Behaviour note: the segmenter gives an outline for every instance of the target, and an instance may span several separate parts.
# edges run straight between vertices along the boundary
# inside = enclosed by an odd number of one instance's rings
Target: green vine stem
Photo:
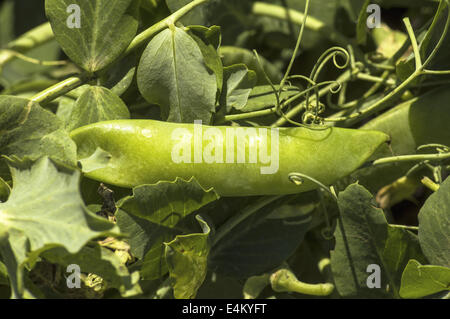
[[[379,159],[378,159],[372,162],[372,165],[379,165],[393,163],[401,162],[424,161],[430,160],[439,161],[450,159],[450,152],[446,153],[428,154],[407,155],[401,156],[388,157]]]
[[[133,52],[141,46],[148,42],[148,40],[161,31],[173,24],[196,7],[210,0],[194,0],[169,16],[168,17],[153,25],[135,37],[121,56],[122,58]],[[82,74],[78,76],[68,78],[37,94],[32,99],[33,101],[44,104],[49,102],[59,97],[84,84],[91,78],[87,74]],[[22,44],[22,45],[26,43],[25,39]],[[0,60],[0,66],[1,64],[1,58]],[[35,31],[33,30],[29,32]]]
[[[130,44],[123,54],[124,57],[128,55],[143,45],[147,43],[149,39],[169,26],[172,25],[188,13],[198,6],[211,0],[194,0],[178,10],[166,18],[155,24],[150,27],[136,36]]]
[[[294,292],[302,294],[317,296],[329,296],[334,290],[334,285],[330,283],[310,284],[299,281],[293,272],[287,269],[280,269],[272,274],[270,277],[270,282],[273,290],[277,292]]]
[[[447,74],[446,71],[438,71],[426,70],[425,68],[429,65],[443,43],[448,31],[450,27],[450,9],[449,11],[444,29],[438,42],[431,53],[426,60],[422,63],[416,38],[409,21],[409,19],[403,19],[410,38],[415,56],[416,64],[416,70],[402,83],[399,86],[389,93],[383,98],[372,105],[363,111],[360,111],[344,117],[339,117],[333,116],[329,118],[325,118],[323,122],[341,122],[355,119],[362,120],[376,112],[382,111],[391,105],[393,101],[400,97],[407,88],[420,76],[428,74]]]
[[[9,43],[6,50],[0,50],[0,71],[2,66],[14,59],[18,57],[17,53],[24,54],[32,49],[44,44],[55,38],[50,25],[51,24],[47,22],[27,32],[14,41]]]
[[[419,227],[415,226],[402,225],[396,224],[389,224],[390,228],[391,227],[402,229],[413,231],[417,232],[419,229]]]
[[[279,89],[278,94],[281,94],[281,92],[287,79],[291,72],[296,57],[298,53],[303,36],[304,31],[306,23],[307,23],[308,14],[310,1],[306,0],[305,6],[305,10],[303,15],[303,19],[299,35],[297,39],[296,45],[290,61],[286,71],[281,81]]]
[[[71,77],[60,82],[40,92],[31,98],[31,100],[38,103],[45,104],[65,94],[82,85],[86,83],[89,78],[87,75],[83,74],[78,76]]]
[[[340,84],[351,81],[355,75],[361,71],[359,69],[347,70],[342,74],[331,84],[324,88],[319,91],[317,95],[311,95],[309,102],[314,103],[318,95],[319,98],[324,96],[329,93],[332,89],[336,87],[336,83],[340,83]],[[306,108],[306,101],[304,101],[297,105],[285,114],[287,118],[292,118],[298,114]],[[280,118],[272,124],[272,127],[280,127],[288,122],[286,117]],[[268,110],[264,110],[268,112],[268,114],[272,113],[269,108]]]
[[[440,185],[435,183],[428,177],[424,177],[421,181],[421,183],[429,189],[435,192],[440,188]]]

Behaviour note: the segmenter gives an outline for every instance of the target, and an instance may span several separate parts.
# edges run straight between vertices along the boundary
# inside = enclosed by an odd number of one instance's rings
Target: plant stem
[[[348,70],[338,77],[336,82],[341,83],[347,82],[351,80],[353,76],[360,72],[359,68],[354,70]],[[291,118],[301,112],[305,107],[306,102],[304,101],[299,104],[286,113],[286,118]],[[318,96],[321,97],[329,93],[330,89],[336,86],[336,84],[331,84],[324,88],[319,91]],[[288,121],[284,118],[280,118],[272,124],[272,127],[278,127],[283,125]],[[314,102],[316,99],[316,95],[312,95],[310,98],[310,102]]]
[[[364,73],[358,73],[356,76],[358,79],[371,82],[378,83],[386,84],[388,86],[393,86],[397,83],[393,80],[375,76]]]
[[[296,277],[290,270],[286,269],[280,269],[271,275],[270,280],[273,290],[277,292],[294,292],[308,295],[321,296],[327,296],[331,294],[334,289],[334,285],[330,283],[310,284],[299,281]]]
[[[280,83],[279,94],[280,94],[287,79],[291,71],[297,55],[298,51],[300,47],[301,41],[303,37],[304,29],[307,22],[309,6],[309,0],[306,0],[304,17],[303,18],[303,22],[302,22],[300,31],[296,44],[295,48],[288,66],[284,76]]]
[[[389,157],[383,158],[376,160],[371,164],[373,165],[378,165],[390,163],[401,162],[419,161],[432,160],[442,160],[449,159],[450,157],[450,151],[449,153],[427,154],[410,155],[400,156]]]
[[[390,227],[393,227],[403,229],[414,231],[418,231],[419,229],[419,227],[415,226],[411,226],[395,224],[389,224]]]
[[[211,0],[194,0],[178,10],[166,18],[155,24],[150,27],[136,36],[130,44],[123,54],[123,56],[126,56],[132,52],[148,42],[148,40],[158,33],[166,28],[170,25],[172,25],[196,7]]]
[[[407,17],[403,19],[403,21],[405,25],[412,44],[415,60],[416,70],[422,68],[422,62],[420,53],[416,37],[415,36],[412,26],[408,17]]]
[[[440,185],[435,183],[428,177],[424,177],[421,181],[422,184],[434,192],[436,192],[440,187]]]
[[[420,68],[419,70],[417,70],[409,77],[396,88],[388,94],[386,96],[363,111],[357,112],[345,117],[334,117],[334,116],[324,119],[325,122],[341,122],[350,120],[358,118],[360,120],[364,119],[376,112],[382,111],[389,106],[392,101],[401,96],[401,95],[417,77],[423,74],[423,72]]]
[[[47,22],[27,32],[14,41],[10,42],[7,47],[8,50],[0,50],[0,69],[4,65],[12,60],[17,57],[17,52],[22,54],[36,47],[46,43],[55,38],[50,25],[51,24]]]
[[[84,84],[88,79],[87,77],[83,75],[68,78],[40,92],[31,98],[32,101],[43,104],[47,103],[59,97],[80,86]]]

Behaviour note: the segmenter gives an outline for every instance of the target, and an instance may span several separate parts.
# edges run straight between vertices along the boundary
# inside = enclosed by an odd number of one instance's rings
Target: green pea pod
[[[207,126],[199,124],[184,124],[145,120],[117,120],[101,122],[81,127],[71,132],[71,136],[78,146],[78,159],[95,158],[99,148],[108,154],[106,163],[102,167],[84,172],[87,177],[122,187],[132,187],[143,184],[152,184],[162,180],[172,181],[179,177],[187,180],[194,176],[204,188],[213,187],[220,196],[237,196],[291,194],[310,190],[316,188],[316,184],[306,178],[300,185],[293,184],[288,177],[290,173],[297,172],[314,178],[327,186],[357,169],[373,154],[380,145],[388,141],[388,136],[382,132],[336,128],[330,128],[322,130],[313,130],[305,128],[257,128],[243,127]]]

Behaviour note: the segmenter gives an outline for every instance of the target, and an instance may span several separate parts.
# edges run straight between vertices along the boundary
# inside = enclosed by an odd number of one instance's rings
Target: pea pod
[[[305,128],[250,128],[171,123],[151,120],[117,120],[96,123],[79,128],[71,132],[71,136],[78,146],[78,159],[86,159],[93,155],[98,148],[110,154],[106,166],[85,173],[87,177],[122,187],[132,187],[143,184],[152,184],[162,180],[173,181],[177,177],[188,179],[194,176],[204,188],[212,187],[222,196],[270,195],[298,193],[316,188],[316,184],[306,179],[299,186],[292,183],[288,177],[290,173],[297,172],[311,177],[327,185],[351,173],[364,163],[376,150],[382,144],[388,140],[388,136],[381,132],[338,128],[330,128],[322,130],[313,130]]]

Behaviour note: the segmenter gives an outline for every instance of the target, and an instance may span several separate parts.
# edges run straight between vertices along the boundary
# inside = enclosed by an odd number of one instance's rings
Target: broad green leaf
[[[77,253],[85,243],[94,238],[111,234],[118,234],[118,228],[112,224],[88,212],[84,205],[78,190],[79,172],[71,173],[59,172],[49,159],[44,157],[38,161],[30,168],[25,165],[18,167],[11,167],[13,179],[13,187],[7,203],[0,203],[0,249],[9,273],[15,297],[20,297],[24,292],[22,273],[25,262],[34,263],[40,252],[57,246],[61,246],[71,253]]]
[[[218,94],[222,91],[223,81],[223,67],[221,59],[218,53],[218,50],[221,43],[221,31],[220,27],[214,25],[213,27],[207,28],[203,26],[189,26],[189,32],[190,36],[196,41],[203,55],[206,66],[216,75]]]
[[[270,204],[261,207],[264,198],[238,210],[235,214],[245,214],[248,210],[257,209],[254,213],[229,231],[224,237],[219,240],[212,250],[210,259],[211,269],[219,274],[243,279],[264,273],[278,266],[291,255],[302,241],[305,234],[308,230],[312,218],[310,214],[296,211],[292,215],[292,207],[284,204],[287,199],[283,198]]]
[[[3,262],[0,261],[0,285],[9,285],[9,283],[7,269]]]
[[[202,120],[204,124],[209,124],[215,108],[217,85],[216,76],[206,66],[202,53],[196,41],[182,29],[177,27],[172,27],[161,32],[152,39],[143,54],[138,67],[137,78],[139,90],[147,101],[160,106],[163,117],[172,122],[190,123],[196,120]]]
[[[443,291],[450,291],[450,268],[446,267],[431,265],[422,265],[415,260],[410,260],[403,273],[400,290],[400,296],[403,298],[420,298]]]
[[[76,167],[76,148],[75,144],[69,137],[63,127],[63,123],[52,113],[44,109],[38,104],[26,99],[12,96],[0,96],[0,154],[10,156],[22,157],[27,156],[32,160],[36,160],[42,156],[48,156],[59,163],[70,166]]]
[[[244,299],[257,299],[260,294],[270,283],[270,273],[267,273],[262,275],[249,277],[246,281],[244,286],[243,289],[243,293]]]
[[[277,105],[277,99],[272,87],[269,85],[264,85],[262,86],[257,86],[253,88],[248,99],[247,103],[244,107],[239,110],[242,112],[249,112],[256,111],[275,106]],[[300,92],[299,88],[292,86],[287,86],[283,88],[283,89],[280,95],[279,94],[280,103],[297,94]],[[274,89],[279,90],[279,85],[276,85]]]
[[[118,96],[108,89],[100,86],[91,86],[86,90],[85,90],[77,100],[73,108],[67,124],[67,130],[71,131],[79,127],[97,122],[109,120],[126,119],[130,119],[130,114],[126,105]]]
[[[123,94],[130,88],[133,83],[134,78],[136,73],[137,63],[137,55],[133,54],[125,57],[112,67],[107,69],[101,77],[103,87],[110,88],[111,92],[119,96]]]
[[[71,114],[76,102],[76,100],[70,97],[63,96],[56,100],[58,103],[58,107],[56,113],[57,117],[66,125],[68,123]]]
[[[79,0],[75,2],[71,0],[46,0],[45,5],[46,14],[50,22],[57,41],[69,58],[84,69],[90,72],[95,72],[106,67],[116,60],[127,47],[135,36],[138,27],[137,12],[137,1],[133,0]],[[76,20],[79,13],[79,21]],[[78,13],[76,5],[79,9]]]
[[[237,64],[244,64],[252,71],[256,72],[257,76],[257,85],[265,85],[269,84],[266,79],[264,73],[265,72],[274,84],[281,81],[282,75],[280,70],[274,65],[269,62],[269,61],[259,54],[260,60],[262,65],[259,65],[254,53],[246,49],[237,47],[226,46],[222,46],[219,51],[222,58],[223,66],[229,66]]]
[[[372,195],[363,187],[357,184],[353,184],[338,194],[338,203],[341,215],[339,224],[335,231],[336,243],[335,249],[331,253],[331,265],[337,290],[343,298],[374,298],[399,297],[398,293],[400,286],[401,274],[408,261],[413,258],[424,261],[417,237],[409,231],[388,224],[382,210],[375,207]],[[380,288],[368,288],[368,282],[373,282],[375,276],[379,276],[380,282]],[[377,275],[374,270],[368,270],[369,265],[378,265],[380,270]]]
[[[56,263],[64,267],[73,264],[78,265],[82,273],[93,273],[102,277],[107,283],[107,288],[117,288],[123,297],[131,297],[139,294],[142,292],[138,284],[139,276],[138,272],[129,273],[125,265],[121,263],[119,258],[115,253],[110,250],[97,245],[84,246],[79,252],[72,254],[68,253],[64,248],[60,247],[54,248],[43,253],[41,256],[42,257],[52,263]]]
[[[247,103],[250,94],[253,88],[256,83],[256,75],[254,71],[248,70],[245,64],[239,64],[231,66],[224,68],[224,86],[222,94],[220,103],[227,113],[233,108],[239,110],[243,108]]]
[[[450,267],[450,178],[447,178],[441,185],[438,191],[437,191],[430,196],[422,207],[419,213],[419,236],[420,244],[426,256],[432,264],[441,266]]]
[[[197,291],[205,279],[207,271],[207,263],[210,247],[209,237],[210,231],[210,227],[198,214],[196,218],[202,227],[204,233],[196,233],[185,235],[177,235],[173,241],[165,244],[165,258],[169,269],[170,277],[174,282],[173,284],[174,296],[177,299],[191,299],[195,298]]]
[[[186,223],[187,217],[205,205],[218,199],[218,195],[212,190],[205,191],[194,178],[187,182],[179,178],[172,182],[161,182],[151,185],[143,185],[133,189],[133,196],[128,197],[118,204],[117,223],[123,233],[130,235],[130,244],[132,254],[143,261],[141,275],[146,279],[155,279],[163,275],[167,268],[164,259],[164,247],[163,242],[169,242],[177,235],[190,229]]]

